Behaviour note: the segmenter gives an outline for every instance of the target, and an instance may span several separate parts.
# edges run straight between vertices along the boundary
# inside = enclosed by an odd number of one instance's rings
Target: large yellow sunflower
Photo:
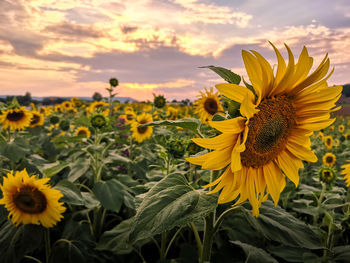
[[[344,175],[344,179],[346,183],[346,186],[349,187],[350,187],[350,163],[346,164],[341,166],[342,169],[345,169],[341,171],[341,175]]]
[[[2,125],[4,130],[5,129],[9,128],[12,130],[21,130],[30,125],[32,117],[32,113],[23,107],[21,107],[17,108],[9,109],[3,112],[0,116],[0,122]]]
[[[38,111],[34,110],[30,113],[32,113],[32,117],[29,127],[32,128],[39,126],[45,125],[44,124],[44,114],[43,114]]]
[[[195,103],[193,104],[197,106],[195,112],[195,113],[199,114],[201,121],[205,123],[208,123],[212,118],[215,114],[223,112],[223,108],[220,102],[219,97],[219,92],[214,93],[212,87],[211,87],[209,92],[206,88],[204,92],[200,92],[199,99],[194,102]]]
[[[153,132],[153,127],[149,126],[143,127],[137,127],[141,124],[143,124],[148,123],[153,121],[152,115],[148,113],[141,113],[143,114],[137,116],[135,121],[132,123],[131,128],[132,134],[132,138],[136,140],[136,141],[140,143],[145,140],[151,137],[151,136]]]
[[[63,196],[60,191],[51,188],[47,183],[50,179],[49,178],[37,179],[35,175],[29,176],[25,169],[14,174],[13,171],[7,174],[7,177],[3,177],[3,185],[0,185],[0,188],[3,194],[3,198],[0,200],[0,204],[4,205],[9,212],[9,217],[16,226],[22,223],[25,224],[40,224],[47,228],[53,227],[63,217],[62,214],[66,209],[59,200]]]
[[[240,103],[240,116],[235,118],[222,121],[209,121],[209,125],[223,133],[211,139],[199,138],[191,139],[199,145],[214,150],[203,155],[186,159],[191,163],[201,165],[203,169],[219,170],[226,168],[224,172],[218,179],[205,187],[217,186],[209,193],[214,193],[222,190],[218,200],[219,204],[236,200],[235,205],[248,199],[253,209],[253,215],[258,216],[261,204],[270,194],[276,206],[285,184],[285,175],[297,186],[299,181],[298,169],[303,167],[302,159],[313,163],[317,161],[317,157],[310,149],[311,142],[309,137],[314,131],[322,129],[332,124],[335,120],[330,118],[330,112],[336,110],[335,103],[341,95],[342,87],[329,87],[326,81],[332,72],[326,77],[329,67],[329,60],[326,56],[314,72],[308,75],[314,61],[308,54],[307,49],[304,47],[296,64],[290,48],[286,45],[289,61],[287,66],[279,51],[272,45],[277,56],[278,64],[275,75],[268,61],[255,51],[242,51],[243,59],[251,85],[247,84],[247,88],[243,86],[227,83],[215,85],[217,89],[226,97]]]

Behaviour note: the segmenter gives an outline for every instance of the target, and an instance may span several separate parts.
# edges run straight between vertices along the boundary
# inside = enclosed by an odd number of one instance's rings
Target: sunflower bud
[[[162,95],[158,95],[160,96],[154,96],[154,106],[157,108],[163,108],[166,104],[166,100],[164,96]]]
[[[119,85],[119,81],[115,78],[111,78],[109,81],[110,85],[113,87],[115,87]]]
[[[319,170],[319,175],[320,181],[321,181],[328,184],[332,183],[337,178],[337,174],[336,170],[333,167],[327,166],[323,167]]]
[[[70,127],[70,122],[67,120],[62,120],[59,124],[59,128],[64,131],[68,131]]]
[[[101,128],[106,125],[107,121],[105,116],[102,114],[95,114],[95,115],[91,117],[90,121],[92,126],[95,128]]]
[[[58,116],[52,115],[54,116],[51,116],[49,120],[51,124],[55,124],[59,123],[60,120]]]

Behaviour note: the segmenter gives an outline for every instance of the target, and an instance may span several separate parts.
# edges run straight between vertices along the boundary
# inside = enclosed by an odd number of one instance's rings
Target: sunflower
[[[337,177],[337,173],[334,168],[329,166],[324,166],[326,167],[322,167],[319,171],[319,175],[320,181],[321,181],[328,184],[332,183]]]
[[[5,129],[9,128],[12,130],[21,130],[30,125],[32,117],[32,113],[23,107],[21,107],[17,108],[9,109],[3,112],[0,116],[0,124],[2,124],[4,130]]]
[[[223,112],[223,108],[221,104],[220,103],[219,96],[219,92],[214,93],[212,87],[211,87],[209,92],[206,88],[204,92],[200,92],[199,99],[194,102],[194,105],[197,106],[195,113],[199,114],[200,118],[202,122],[207,123],[211,120],[214,115],[218,113]]]
[[[131,109],[132,110],[125,110],[125,114],[119,116],[121,117],[119,118],[123,118],[124,119],[126,123],[130,124],[135,121],[136,116],[135,112]]]
[[[36,175],[29,176],[25,169],[21,171],[16,171],[14,175],[12,171],[6,175],[8,176],[3,178],[3,185],[0,185],[3,196],[0,200],[0,204],[4,205],[9,212],[9,217],[17,227],[20,223],[27,224],[40,224],[47,228],[53,227],[55,224],[63,218],[62,214],[66,209],[59,200],[63,196],[60,191],[53,189],[47,184],[50,179],[49,178],[37,179]]]
[[[83,126],[81,126],[77,128],[75,132],[75,136],[84,136],[88,138],[91,136],[91,132],[90,131],[87,127]]]
[[[323,141],[324,137],[324,134],[320,131],[319,130],[318,137],[319,139]]]
[[[201,165],[203,169],[219,170],[226,168],[223,174],[216,180],[204,187],[216,186],[210,193],[221,191],[218,202],[223,203],[230,202],[240,196],[234,205],[240,204],[248,199],[252,206],[253,215],[258,216],[260,207],[270,194],[276,206],[279,200],[280,195],[286,184],[285,175],[297,186],[299,181],[298,169],[303,167],[303,160],[316,163],[317,157],[310,148],[310,136],[314,131],[322,129],[332,124],[336,119],[330,119],[330,112],[337,110],[335,103],[341,95],[342,86],[329,87],[326,81],[332,72],[326,77],[329,67],[329,60],[326,56],[316,70],[308,76],[313,60],[308,54],[307,49],[304,47],[296,64],[294,62],[294,56],[286,44],[289,57],[288,67],[279,51],[272,45],[277,56],[278,63],[276,75],[268,62],[257,51],[242,51],[243,59],[251,84],[246,87],[229,83],[219,84],[215,87],[226,97],[240,103],[240,112],[241,116],[223,121],[209,121],[209,125],[223,133],[213,138],[197,138],[191,139],[200,146],[214,150],[203,155],[186,159],[191,163]]]
[[[324,139],[324,143],[327,148],[327,149],[331,149],[333,145],[333,140],[332,136],[325,136]]]
[[[350,187],[350,163],[343,165],[340,167],[345,170],[342,170],[340,174],[343,175],[344,175],[344,179],[346,182],[346,186],[349,187]]]
[[[339,133],[343,133],[345,129],[345,126],[341,124],[341,125],[338,126],[338,129]]]
[[[100,108],[106,107],[110,106],[108,105],[110,104],[102,101],[94,101],[94,103],[93,101],[87,109],[88,112],[91,113]]]
[[[149,126],[139,127],[139,125],[151,122],[153,121],[152,115],[148,113],[141,113],[143,114],[137,116],[135,121],[132,123],[131,128],[132,134],[132,138],[136,140],[136,141],[140,143],[145,140],[151,137],[151,136],[153,132],[153,127]]]
[[[32,117],[29,127],[32,128],[39,126],[42,126],[44,123],[44,115],[41,113],[37,111],[32,111],[31,114],[32,112]]]
[[[335,164],[336,160],[336,156],[332,153],[326,153],[322,158],[323,164],[326,166],[333,166]]]
[[[179,110],[171,106],[169,106],[167,110],[167,113],[166,113],[168,117],[166,118],[169,120],[176,120],[178,118]]]
[[[70,101],[65,101],[61,103],[62,109],[66,111],[74,110],[74,104]]]

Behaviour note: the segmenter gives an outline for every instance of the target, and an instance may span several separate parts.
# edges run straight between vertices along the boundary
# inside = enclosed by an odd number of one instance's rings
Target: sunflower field
[[[169,104],[163,95],[154,95],[154,101],[146,103],[120,103],[114,99],[119,84],[116,78],[111,79],[107,89],[109,97],[101,101],[88,102],[75,98],[52,106],[34,105],[25,108],[16,101],[0,104],[0,262],[75,262],[189,262],[350,262],[350,150],[350,117],[334,115],[340,108],[337,103],[342,91],[342,86],[328,86],[327,81],[332,72],[328,56],[311,72],[313,60],[304,46],[297,61],[287,45],[288,62],[272,44],[278,63],[274,68],[260,53],[243,51],[242,56],[249,79],[245,79],[223,67],[205,66],[224,79],[213,88],[204,89],[192,105]]]

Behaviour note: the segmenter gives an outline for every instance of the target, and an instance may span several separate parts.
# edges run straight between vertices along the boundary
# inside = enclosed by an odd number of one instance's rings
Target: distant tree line
[[[350,97],[350,84],[347,84],[343,85],[343,91],[342,92],[344,96],[349,97]]]

